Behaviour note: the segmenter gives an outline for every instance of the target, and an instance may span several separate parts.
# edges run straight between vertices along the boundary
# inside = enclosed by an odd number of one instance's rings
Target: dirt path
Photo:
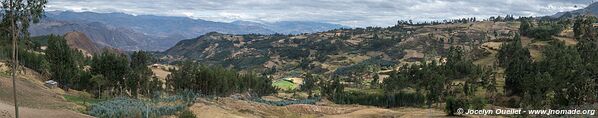
[[[573,38],[561,37],[557,36],[553,36],[553,38],[555,38],[560,41],[564,41],[565,44],[569,46],[574,45],[575,45],[579,42],[577,41]]]
[[[75,112],[74,111],[55,109],[39,109],[24,107],[19,107],[19,111],[20,115],[21,118],[93,118],[93,117]],[[0,103],[0,117],[3,118],[14,118],[14,106],[12,105],[7,104],[3,103]]]
[[[332,115],[325,115],[324,118],[374,118],[385,117],[383,118],[392,117],[400,117],[406,114],[404,114],[399,113],[399,112],[388,109],[374,108],[365,108],[367,109],[362,109],[352,112],[344,114]]]
[[[401,108],[389,109],[369,106],[355,105],[339,105],[331,103],[320,103],[316,105],[312,105],[300,104],[284,106],[273,106],[264,104],[229,98],[219,98],[216,100],[211,100],[201,99],[189,108],[194,114],[200,118],[214,118],[218,117],[235,118],[276,118],[278,117],[291,118],[365,118],[396,117],[412,118],[431,117],[445,117],[445,113],[441,110],[435,109],[409,108]]]

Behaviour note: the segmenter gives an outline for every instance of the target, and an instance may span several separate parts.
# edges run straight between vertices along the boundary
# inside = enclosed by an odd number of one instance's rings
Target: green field
[[[285,90],[292,90],[296,88],[297,88],[298,85],[295,84],[291,82],[282,80],[281,80],[274,82],[272,85],[275,87]]]
[[[84,97],[69,95],[63,95],[63,96],[67,101],[81,105],[85,106],[89,106],[89,105],[97,103],[102,101],[104,100],[98,99],[88,98]]]

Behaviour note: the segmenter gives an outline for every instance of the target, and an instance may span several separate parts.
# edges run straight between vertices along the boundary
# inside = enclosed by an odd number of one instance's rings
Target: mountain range
[[[559,12],[549,17],[555,18],[566,17],[568,17],[580,15],[587,15],[598,16],[598,2],[595,2],[582,9],[575,10],[573,11]]]
[[[276,33],[289,34],[307,33],[323,31],[340,28],[345,28],[346,26],[335,24],[317,22],[301,21],[283,21],[270,23],[265,22],[236,21],[231,23],[210,21],[199,19],[194,19],[186,17],[165,16],[145,15],[133,15],[122,13],[106,13],[84,12],[60,11],[50,11],[45,13],[45,17],[41,23],[34,25],[30,28],[31,34],[35,36],[54,34],[59,35],[63,35],[68,32],[77,31],[85,33],[90,38],[99,45],[123,49],[124,50],[140,50],[161,51],[173,46],[180,40],[191,38],[210,32],[218,32],[230,34],[272,34]]]

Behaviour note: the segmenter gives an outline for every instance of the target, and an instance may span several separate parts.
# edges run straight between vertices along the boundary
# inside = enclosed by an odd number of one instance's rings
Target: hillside
[[[235,35],[216,33],[209,33],[196,38],[181,41],[175,46],[163,52],[172,59],[192,59],[211,64],[221,64],[227,67],[232,67],[240,69],[256,69],[262,71],[266,71],[273,68],[278,72],[288,72],[292,70],[307,71],[318,73],[334,73],[346,75],[355,70],[360,70],[368,66],[375,65],[382,68],[416,62],[426,59],[436,59],[443,55],[450,46],[458,45],[467,47],[470,56],[476,59],[488,56],[492,53],[481,46],[486,42],[499,41],[510,38],[518,31],[519,22],[499,22],[483,21],[485,22],[447,24],[418,26],[397,26],[385,28],[373,28],[341,29],[309,34],[289,35]]]
[[[102,50],[101,51],[101,47],[99,47],[87,37],[84,33],[80,32],[69,32],[65,34],[64,37],[68,45],[72,48],[74,48],[82,51],[84,54],[89,55],[99,54]]]
[[[49,88],[43,85],[43,76],[32,70],[28,69],[24,69],[16,81],[19,104],[19,108],[21,117],[28,118],[42,117],[47,118],[86,118],[91,117],[72,110],[81,109],[81,106],[77,106],[76,104],[66,101],[63,97],[63,95],[70,94],[58,88]],[[8,73],[10,72],[7,68],[6,62],[0,62],[0,83],[3,83],[0,87],[0,117],[5,118],[14,118],[14,112],[12,86],[12,81]]]

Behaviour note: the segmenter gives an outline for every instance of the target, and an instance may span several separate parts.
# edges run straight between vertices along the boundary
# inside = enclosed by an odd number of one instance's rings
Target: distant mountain
[[[164,37],[164,38],[145,35],[145,34],[130,29],[124,28],[119,28],[111,26],[106,25],[102,23],[96,22],[66,21],[56,20],[46,18],[39,23],[32,25],[29,29],[32,36],[38,36],[54,34],[55,35],[63,35],[69,32],[77,31],[85,34],[95,43],[102,47],[108,47],[119,48],[125,50],[146,50],[157,51],[166,49],[171,46],[175,44],[181,37]]]
[[[565,17],[569,17],[581,15],[587,14],[595,16],[598,16],[598,2],[595,2],[586,7],[585,8],[572,11],[562,12],[557,13],[549,17],[556,18]]]
[[[230,23],[245,26],[263,27],[265,28],[273,31],[278,33],[289,34],[309,33],[313,33],[318,32],[334,29],[345,28],[349,28],[349,27],[337,24],[325,23],[320,22],[302,21],[283,21],[270,23],[270,22],[261,23],[248,21],[236,21]]]
[[[132,15],[121,13],[105,13],[83,12],[61,11],[50,11],[45,14],[45,18],[42,22],[31,27],[30,30],[33,36],[38,36],[51,34],[62,35],[68,32],[77,31],[85,33],[91,40],[100,45],[128,50],[144,50],[161,51],[169,48],[175,45],[179,40],[192,38],[196,36],[210,32],[217,32],[229,34],[271,34],[275,33],[294,34],[309,32],[313,32],[324,31],[343,27],[342,25],[314,22],[292,21],[287,21],[271,23],[239,22],[228,23],[208,21],[199,19],[193,19],[185,17],[162,16],[146,15]]]
[[[101,52],[101,49],[83,33],[81,32],[69,32],[65,34],[64,37],[68,45],[73,48],[77,49],[83,52],[84,54],[89,55],[97,54]]]
[[[256,27],[249,27],[220,22],[216,22],[197,19],[193,19],[185,17],[162,16],[146,15],[137,15],[137,16],[121,13],[103,13],[85,12],[57,11],[53,11],[46,14],[47,17],[58,20],[98,22],[110,25],[128,28],[151,35],[162,36],[181,35],[187,38],[214,31],[218,32],[236,34],[240,34],[257,33],[268,34],[273,32],[267,29]]]

